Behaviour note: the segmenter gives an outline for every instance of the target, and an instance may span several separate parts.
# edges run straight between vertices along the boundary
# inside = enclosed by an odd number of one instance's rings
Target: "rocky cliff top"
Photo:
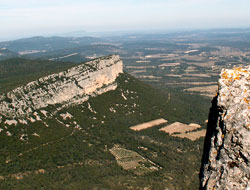
[[[212,106],[210,110],[208,126],[205,142],[202,164],[200,176],[201,182],[201,189],[229,189],[240,190],[250,189],[250,66],[244,68],[224,69],[221,73],[221,77],[219,81],[218,95],[212,100]]]
[[[229,70],[227,69],[222,71],[221,75],[221,79],[219,81],[219,87],[218,106],[222,108],[227,111],[225,117],[223,118],[225,122],[226,121],[237,122],[237,127],[243,127],[249,130],[250,130],[250,74],[250,67],[245,67],[247,68],[236,68]],[[228,131],[232,128],[227,127]]]
[[[47,111],[58,111],[60,108],[74,104],[78,104],[87,100],[90,96],[94,96],[116,88],[116,79],[119,74],[123,72],[122,63],[118,55],[113,55],[109,56],[103,57],[71,68],[65,71],[47,76],[31,82],[26,85],[17,88],[7,93],[0,96],[0,122],[16,123],[16,120],[8,120],[11,119],[26,118],[37,110],[43,108]],[[45,109],[50,106],[49,110]],[[53,105],[54,107],[57,110],[53,110]]]

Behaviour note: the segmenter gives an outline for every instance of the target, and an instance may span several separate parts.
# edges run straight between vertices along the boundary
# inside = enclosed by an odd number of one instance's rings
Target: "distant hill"
[[[8,50],[10,49],[4,48],[0,48],[0,61],[3,60],[15,57],[18,57],[20,55],[18,53]]]
[[[18,52],[23,55],[35,53],[40,52],[44,52],[58,49],[78,47],[84,45],[88,45],[92,43],[100,42],[104,41],[101,39],[90,37],[80,37],[76,38],[72,37],[56,37],[58,36],[52,37],[47,37],[37,36],[35,37],[34,37],[22,39],[12,41],[0,42],[0,48],[7,48],[12,51],[17,52]]]
[[[118,46],[106,43],[93,43],[95,44],[91,44],[72,48],[68,48],[56,50],[45,52],[39,52],[23,56],[24,58],[33,59],[41,59],[45,60],[45,59],[53,61],[66,62],[74,62],[78,63],[97,58],[102,56],[107,55],[114,53],[120,53],[122,49]]]

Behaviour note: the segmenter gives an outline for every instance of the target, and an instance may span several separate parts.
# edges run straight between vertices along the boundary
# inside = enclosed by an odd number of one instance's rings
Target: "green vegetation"
[[[203,139],[192,142],[186,139],[174,138],[158,130],[160,126],[138,132],[133,131],[128,128],[133,125],[159,118],[164,118],[171,122],[178,121],[186,123],[195,122],[204,125],[204,121],[207,117],[207,109],[209,102],[199,96],[192,96],[182,93],[164,90],[159,91],[127,74],[123,74],[117,79],[118,87],[115,91],[111,91],[99,96],[91,98],[81,105],[65,108],[51,118],[40,117],[50,126],[46,127],[41,121],[31,122],[29,126],[21,125],[7,127],[12,136],[6,136],[6,130],[0,133],[0,165],[1,175],[6,178],[0,182],[1,189],[116,189],[142,189],[147,186],[156,189],[163,189],[167,187],[171,189],[198,189],[198,173],[200,165],[201,154]],[[130,171],[123,170],[109,151],[116,144],[135,152],[150,160],[162,168],[161,170],[139,176]],[[23,179],[17,180],[9,174],[33,172],[44,168],[45,174],[24,175]],[[69,112],[74,118],[64,121],[59,114]],[[20,141],[21,134],[27,134],[27,141]],[[67,127],[59,123],[57,119],[71,126]],[[74,122],[80,125],[81,131],[76,128]],[[109,108],[114,108],[116,112],[112,112]],[[35,132],[41,137],[33,136]],[[171,100],[167,99],[171,92]],[[47,112],[53,108],[46,108]],[[147,150],[139,148],[144,146]],[[122,97],[122,92],[127,100]],[[89,105],[93,110],[89,109]]]
[[[5,61],[0,61],[0,94],[4,92],[7,92],[19,86],[26,84],[31,81],[35,80],[43,76],[46,76],[50,74],[64,70],[78,64],[69,62],[66,63],[49,61],[35,60],[31,60],[19,58],[12,58],[14,59],[3,60]]]
[[[249,64],[249,32],[225,34],[212,31],[198,31],[185,33],[167,34],[135,34],[135,38],[131,38],[131,35],[108,37],[104,39],[90,38],[67,38],[53,37],[49,38],[37,37],[9,42],[0,43],[0,47],[8,47],[8,57],[1,56],[1,60],[9,57],[15,57],[9,60],[0,61],[0,94],[32,81],[40,77],[64,70],[90,59],[104,55],[117,53],[123,59],[126,73],[117,78],[118,89],[92,98],[80,105],[64,108],[53,116],[45,118],[40,110],[36,110],[43,121],[29,122],[29,126],[18,124],[17,126],[4,124],[0,124],[1,129],[0,136],[0,189],[130,189],[198,189],[198,179],[203,143],[203,138],[193,141],[171,136],[158,130],[165,125],[157,126],[137,132],[129,129],[133,125],[160,118],[168,120],[168,124],[178,121],[186,124],[197,123],[206,128],[205,120],[207,119],[210,103],[210,98],[199,96],[200,92],[187,92],[182,90],[192,87],[203,87],[216,84],[221,69],[236,66]],[[149,163],[141,161],[142,157],[153,162],[162,169],[140,175],[132,170],[125,170],[117,161],[110,151],[115,145],[134,153],[131,159],[139,159],[141,164],[150,167]],[[60,105],[48,106],[45,110],[49,112],[55,111]],[[65,120],[59,115],[69,113],[74,117]],[[23,51],[21,56],[12,51],[18,52]],[[143,82],[138,80],[130,75],[140,78]],[[12,135],[7,137],[7,131]],[[165,63],[165,67],[159,66]],[[17,180],[18,176],[23,178]]]
[[[1,49],[3,48],[0,48],[0,61],[3,60],[12,58],[17,57],[18,57],[18,54],[9,50],[5,48]]]

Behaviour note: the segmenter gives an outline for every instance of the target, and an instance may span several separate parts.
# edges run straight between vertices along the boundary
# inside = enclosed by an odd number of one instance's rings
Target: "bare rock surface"
[[[2,117],[9,118],[24,118],[34,113],[33,111],[53,105],[58,105],[62,107],[80,103],[87,100],[91,96],[102,94],[110,90],[115,90],[117,86],[116,81],[119,74],[123,72],[122,63],[118,55],[111,55],[82,64],[59,73],[50,75],[29,83],[27,85],[21,86],[7,93],[0,96],[0,113],[2,122],[3,122]]]
[[[219,80],[219,84],[218,95],[213,99],[210,111],[204,149],[201,169],[200,174],[200,189],[232,190],[250,190],[250,66],[243,68],[226,69],[221,71],[221,77]]]

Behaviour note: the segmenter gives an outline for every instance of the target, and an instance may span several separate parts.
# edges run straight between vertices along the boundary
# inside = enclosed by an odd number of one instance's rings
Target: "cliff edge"
[[[111,90],[115,90],[117,86],[116,80],[120,73],[123,73],[122,62],[118,55],[112,55],[93,60],[71,68],[65,71],[47,76],[31,82],[26,85],[17,88],[5,94],[0,95],[0,123],[5,119],[12,119],[25,118],[37,110],[43,108],[54,106],[56,106],[54,111],[58,111],[61,108],[75,104],[79,104],[87,100],[91,96],[95,96]]]
[[[218,95],[214,97],[210,111],[206,137],[205,140],[204,149],[200,174],[200,189],[213,190],[227,190],[231,189],[238,190],[250,190],[250,66],[243,68],[226,69],[222,70],[219,81]]]

